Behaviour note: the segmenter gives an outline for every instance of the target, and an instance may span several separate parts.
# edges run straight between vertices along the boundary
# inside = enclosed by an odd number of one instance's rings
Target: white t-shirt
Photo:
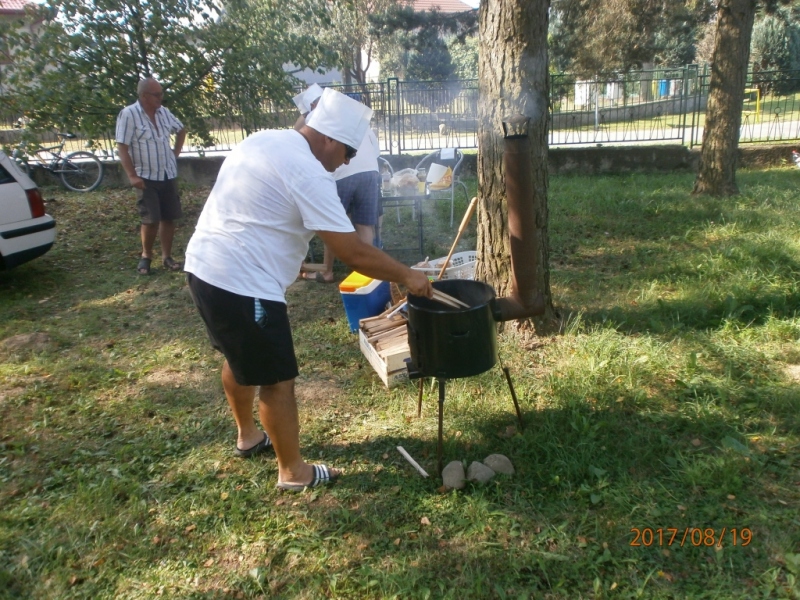
[[[378,162],[378,158],[380,155],[380,150],[379,143],[373,131],[369,128],[361,144],[357,150],[356,156],[350,160],[349,164],[342,164],[334,173],[334,179],[338,181],[344,178],[358,173],[374,171],[379,173]]]
[[[250,136],[235,148],[223,163],[213,188],[206,202],[186,251],[185,269],[209,284],[243,296],[285,302],[285,290],[296,279],[300,266],[308,251],[308,243],[316,231],[350,232],[355,231],[341,204],[333,177],[313,155],[305,138],[297,130],[261,131]]]

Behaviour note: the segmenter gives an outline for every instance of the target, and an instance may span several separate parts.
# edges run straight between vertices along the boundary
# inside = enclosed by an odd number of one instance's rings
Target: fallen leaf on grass
[[[427,526],[431,525],[431,524],[430,520],[426,517],[422,517],[420,521],[421,524],[425,526]]]
[[[498,436],[502,438],[510,438],[514,436],[517,432],[516,426],[509,425],[502,431],[498,433]]]
[[[220,497],[223,501],[224,500],[228,499],[229,495],[230,494],[226,492],[222,492],[220,495]]]
[[[212,558],[208,558],[203,564],[204,567],[211,567],[214,563],[214,559]]]
[[[395,546],[399,546],[401,542],[401,540],[400,538],[396,538],[393,542],[393,543]]]
[[[185,528],[185,533],[189,533],[196,529],[196,524],[191,524]]]

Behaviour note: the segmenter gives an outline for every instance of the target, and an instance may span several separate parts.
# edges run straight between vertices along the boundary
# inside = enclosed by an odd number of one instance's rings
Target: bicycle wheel
[[[58,169],[58,173],[64,186],[72,191],[87,192],[91,191],[98,187],[102,180],[104,172],[103,165],[96,156],[89,152],[82,151],[78,151],[68,154],[59,164]]]

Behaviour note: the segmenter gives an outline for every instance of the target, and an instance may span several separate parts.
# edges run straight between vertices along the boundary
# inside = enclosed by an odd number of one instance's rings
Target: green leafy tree
[[[381,54],[382,74],[389,76],[393,75],[403,79],[444,80],[458,77],[451,53],[452,49],[477,33],[477,12],[471,10],[460,13],[443,13],[436,11],[415,12],[410,6],[398,6],[381,14],[371,15],[370,20],[376,37],[391,40],[381,44]],[[475,51],[474,64],[477,71],[477,51]]]
[[[325,47],[330,49],[336,57],[336,66],[341,69],[345,84],[361,84],[362,91],[366,92],[367,74],[372,63],[378,55],[380,41],[370,22],[373,16],[383,14],[397,6],[401,0],[342,0],[335,2],[323,2],[326,6],[327,25],[312,21],[306,22],[302,29],[308,34],[315,35]]]
[[[224,4],[215,0],[47,0],[30,16],[42,20],[35,36],[18,30],[13,23],[3,26],[10,62],[5,69],[6,92],[2,99],[7,108],[26,115],[34,127],[78,130],[95,139],[112,130],[119,108],[135,100],[137,80],[150,75],[159,79],[167,92],[167,105],[182,119],[193,136],[206,144],[211,143],[208,120],[236,113],[246,126],[258,123],[264,100],[287,101],[294,79],[283,71],[283,63],[318,66],[328,59],[316,39],[294,33],[303,18],[325,19],[314,0],[235,0]]]
[[[409,57],[407,69],[407,78],[411,80],[424,81],[444,81],[452,79],[454,75],[454,70],[449,50],[443,39],[435,32],[429,30],[420,35],[417,47],[409,53]]]
[[[738,194],[738,187],[735,180],[738,152],[738,139],[741,126],[744,92],[750,56],[750,47],[757,10],[761,7],[768,13],[775,11],[779,3],[788,4],[790,0],[719,0],[717,10],[717,28],[715,37],[705,122],[698,173],[692,193],[716,196],[726,196]]]
[[[457,36],[449,36],[447,44],[453,66],[454,74],[457,79],[476,79],[478,76],[479,40],[477,36],[471,36],[466,38],[463,42],[459,40]]]
[[[790,10],[783,8],[771,14],[765,14],[756,18],[751,45],[751,62],[761,70],[792,70],[800,68],[800,25],[793,17]]]
[[[698,31],[713,15],[713,3],[707,0],[553,0],[549,36],[552,63],[562,72],[568,71],[587,76],[606,73],[624,72],[639,68],[648,63],[673,66],[690,63],[695,53],[694,46]]]

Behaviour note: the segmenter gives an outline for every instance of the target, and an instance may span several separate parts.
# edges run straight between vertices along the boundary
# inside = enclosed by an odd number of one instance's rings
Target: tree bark
[[[481,3],[479,21],[481,50],[479,59],[478,194],[478,266],[476,277],[494,287],[500,297],[511,294],[510,246],[503,166],[503,119],[514,114],[521,114],[530,118],[529,132],[531,147],[530,167],[533,191],[530,199],[535,215],[536,231],[529,232],[538,239],[538,253],[529,259],[536,261],[536,285],[545,299],[544,316],[519,323],[520,328],[528,329],[533,325],[538,333],[550,332],[557,324],[557,316],[552,303],[549,276],[548,214],[547,200],[548,178],[548,119],[549,83],[547,41],[549,0],[485,0]]]
[[[718,21],[713,53],[709,92],[699,170],[692,193],[724,196],[739,194],[735,179],[737,164],[738,146],[750,45],[756,9],[757,0],[720,0],[718,11]]]

